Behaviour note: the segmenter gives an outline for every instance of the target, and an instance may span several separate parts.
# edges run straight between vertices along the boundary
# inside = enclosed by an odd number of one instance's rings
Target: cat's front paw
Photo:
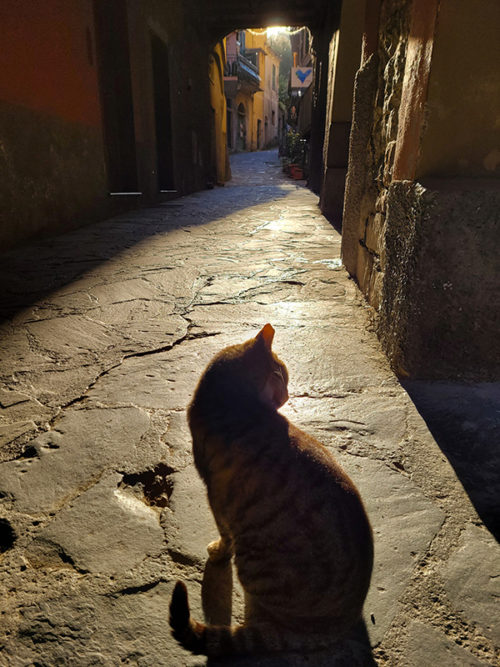
[[[209,556],[209,560],[212,562],[220,562],[231,559],[232,553],[231,542],[222,538],[217,539],[213,541],[207,545],[207,549]]]

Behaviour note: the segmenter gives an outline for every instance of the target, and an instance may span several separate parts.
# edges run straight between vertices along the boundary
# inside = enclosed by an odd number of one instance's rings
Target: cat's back
[[[222,472],[214,485],[219,491],[216,501],[231,526],[238,574],[246,591],[255,595],[265,594],[270,606],[276,589],[276,605],[283,605],[283,590],[294,590],[294,595],[288,604],[295,614],[304,608],[314,608],[318,613],[331,614],[333,604],[327,592],[336,591],[335,599],[345,602],[351,598],[356,601],[363,598],[369,583],[373,556],[371,527],[355,486],[327,449],[312,437],[276,413],[267,424],[257,424],[252,430],[252,441],[235,442],[230,467]],[[345,586],[345,594],[339,598],[338,591]],[[276,438],[268,439],[273,432]]]
[[[258,488],[263,501],[267,499],[276,506],[276,501],[280,500],[280,512],[285,516],[293,513],[296,522],[312,523],[323,518],[326,531],[329,521],[336,521],[339,513],[349,515],[354,520],[358,515],[363,528],[368,524],[362,502],[355,485],[327,448],[311,435],[295,426],[279,413],[274,413],[263,423],[257,423],[245,437],[234,442],[232,461],[236,483],[235,490],[240,487],[244,475],[252,482],[252,488]]]

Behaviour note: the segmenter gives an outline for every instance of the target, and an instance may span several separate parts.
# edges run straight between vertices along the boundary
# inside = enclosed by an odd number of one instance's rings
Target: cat
[[[369,586],[373,562],[372,530],[358,491],[327,449],[312,437],[291,424],[278,410],[288,399],[288,373],[284,364],[272,351],[274,328],[267,323],[253,339],[224,349],[213,358],[202,375],[188,409],[188,422],[192,436],[195,465],[207,488],[208,499],[221,537],[208,545],[209,559],[214,562],[228,560],[234,555],[238,576],[245,591],[246,607],[244,624],[233,626],[206,625],[190,618],[186,586],[178,580],[170,603],[170,623],[173,635],[183,647],[196,654],[219,656],[319,648],[333,644],[358,621]]]

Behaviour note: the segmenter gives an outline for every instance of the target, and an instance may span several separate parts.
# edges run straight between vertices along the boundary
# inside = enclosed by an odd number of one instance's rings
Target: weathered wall
[[[225,52],[223,41],[219,41],[215,46],[209,59],[209,71],[210,93],[211,108],[213,113],[212,134],[212,150],[215,154],[211,160],[214,171],[214,182],[222,186],[231,176],[227,144],[227,111],[226,100],[224,92],[224,74]]]
[[[280,59],[266,42],[265,73],[264,118],[265,140],[264,147],[278,146],[278,113],[279,91],[279,71]],[[273,65],[275,69],[274,88],[273,87]]]
[[[203,25],[197,21],[197,4],[194,0],[169,2],[154,0],[140,3],[116,0],[108,6],[125,8],[129,51],[134,163],[130,166],[131,179],[140,195],[110,197],[109,156],[109,139],[106,135],[99,78],[101,64],[97,46],[97,31],[93,0],[47,0],[40,4],[26,0],[4,0],[0,5],[0,206],[2,213],[0,232],[0,249],[4,250],[36,234],[54,233],[133,207],[204,188],[213,178],[216,159],[209,140],[213,132],[208,71],[208,61],[212,45]],[[155,116],[152,37],[159,38],[165,47],[170,111],[162,122],[169,131],[174,193],[160,194],[157,126]]]
[[[260,79],[260,88],[258,92],[241,95],[245,100],[245,106],[249,112],[248,125],[251,131],[247,131],[247,150],[256,150],[265,148],[278,143],[278,107],[279,67],[280,59],[269,46],[266,32],[246,31],[245,42],[247,49],[257,49],[258,67]],[[272,68],[274,64],[276,74],[274,90],[272,84]]]
[[[69,229],[106,214],[108,210],[106,192],[107,190],[101,129],[78,124],[60,119],[48,113],[33,111],[25,107],[0,102],[0,252],[36,234],[57,232],[62,229]]]
[[[330,3],[324,17],[322,28],[311,29],[314,74],[311,94],[312,98],[310,145],[310,156],[308,186],[315,192],[319,194],[322,186],[324,169],[323,160],[323,148],[325,136],[326,114],[328,95],[328,70],[330,50],[330,43],[335,32],[339,28],[341,8],[339,4]]]
[[[96,68],[91,34],[86,31],[93,26],[92,3],[88,1],[80,2],[66,2],[62,0],[47,0],[43,3],[34,3],[29,0],[3,0],[0,6],[1,63],[0,72],[0,95],[11,103],[63,118],[68,121],[100,127],[100,114]]]
[[[340,226],[342,218],[345,181],[347,170],[349,137],[351,125],[354,78],[360,65],[361,55],[361,40],[363,24],[365,0],[352,0],[343,3],[339,27],[335,32],[329,46],[328,91],[326,117],[325,140],[323,150],[323,163],[324,167],[323,184],[321,189],[320,206],[322,211],[335,225]]]
[[[496,0],[482,0],[480,4],[459,0],[440,0],[435,33],[426,107],[426,123],[423,134],[419,160],[416,171],[416,178],[438,175],[469,177],[500,177],[500,84],[499,80],[500,42],[498,35],[500,23],[500,3]]]
[[[234,136],[233,151],[248,150],[256,150],[257,146],[257,121],[258,111],[255,110],[254,99],[255,96],[246,94],[239,91],[233,101],[233,128]],[[240,105],[242,105],[245,111],[244,129],[241,125],[242,119],[238,112]],[[245,137],[243,142],[242,131]]]
[[[498,284],[500,265],[494,248],[499,235],[499,180],[483,178],[497,173],[499,162],[495,148],[500,145],[496,116],[500,103],[495,68],[500,56],[493,26],[500,24],[500,5],[487,1],[482,8],[462,2],[460,12],[451,0],[435,1],[386,0],[381,3],[376,51],[364,61],[356,77],[348,175],[344,208],[342,249],[344,262],[377,314],[378,333],[393,365],[402,376],[425,377],[496,377],[500,371],[497,338],[500,303]]]
[[[398,114],[405,68],[406,45],[408,38],[411,0],[392,0],[382,3],[380,17],[377,51],[363,63],[356,80],[353,115],[354,127],[351,136],[349,167],[350,172],[347,183],[343,222],[343,259],[348,270],[355,275],[364,294],[375,308],[379,307],[385,266],[384,245],[385,221],[385,205],[388,187],[392,179],[392,172],[398,127]]]
[[[500,350],[498,340],[500,325],[500,260],[498,254],[498,243],[500,228],[500,188],[490,180],[458,179],[434,179],[421,183],[406,181],[395,182],[389,187],[387,199],[387,231],[385,237],[386,264],[378,326],[387,353],[400,376],[471,379],[486,379],[500,376]]]
[[[0,249],[5,249],[19,241],[42,230],[55,231],[63,224],[76,225],[102,212],[105,202],[105,169],[95,57],[90,30],[93,23],[91,2],[70,3],[54,0],[35,4],[26,0],[5,0],[0,7],[0,157]]]
[[[213,177],[214,169],[209,139],[212,131],[210,107],[209,59],[212,48],[204,32],[204,27],[196,21],[196,3],[192,0],[165,3],[161,0],[150,0],[138,3],[127,0],[128,11],[132,86],[133,90],[135,134],[138,160],[139,188],[144,194],[142,205],[158,197],[157,168],[157,149],[153,100],[154,95],[151,56],[151,37],[156,34],[168,48],[168,69],[171,115],[165,122],[170,123],[175,177],[174,188],[179,195],[204,188]]]

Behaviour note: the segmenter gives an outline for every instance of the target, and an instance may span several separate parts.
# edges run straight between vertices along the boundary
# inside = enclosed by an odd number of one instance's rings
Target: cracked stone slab
[[[129,664],[141,667],[200,667],[207,664],[205,658],[194,656],[183,650],[171,636],[168,624],[168,607],[174,583],[161,581],[146,590],[131,591],[115,595],[97,595],[84,587],[73,586],[57,594],[53,594],[39,605],[24,606],[21,610],[20,638],[16,641],[6,640],[3,650],[11,666],[35,664],[45,665],[70,664],[76,667],[87,667],[91,665],[102,667],[114,667],[118,664]],[[202,618],[199,602],[191,595],[193,612],[197,618]]]
[[[120,303],[116,303],[93,309],[87,313],[87,317],[93,321],[104,324],[119,332],[117,344],[125,352],[143,351],[171,344],[186,334],[188,326],[185,319],[181,316],[174,313],[174,303],[143,300],[133,300]],[[126,341],[122,342],[123,337],[127,337]]]
[[[235,339],[230,336],[210,336],[205,338],[201,333],[199,338],[182,341],[170,350],[133,358],[128,358],[119,366],[109,371],[88,393],[89,401],[107,405],[118,405],[131,404],[151,409],[184,410],[190,401],[200,375],[213,355],[226,345],[234,343]],[[245,340],[244,334],[241,340]]]
[[[222,330],[241,329],[242,322],[253,331],[257,331],[267,322],[271,323],[275,329],[289,329],[291,339],[296,332],[303,328],[328,331],[335,327],[345,327],[346,317],[353,318],[353,308],[349,305],[337,305],[333,310],[331,304],[325,301],[317,302],[313,305],[306,301],[290,300],[267,304],[253,302],[241,303],[219,303],[215,305],[196,305],[193,309],[193,315],[197,323],[208,330]],[[280,343],[277,337],[276,344]]]
[[[0,408],[5,409],[15,407],[25,403],[31,398],[20,392],[2,387],[0,390]]]
[[[368,459],[343,455],[338,459],[353,480],[361,494],[374,531],[375,559],[371,585],[364,607],[364,615],[369,635],[373,646],[379,643],[401,607],[398,601],[409,583],[418,561],[426,552],[430,543],[439,530],[445,518],[444,513],[421,493],[418,487],[402,474],[394,472],[382,463]]]
[[[4,389],[0,391],[0,406],[1,410],[0,419],[0,447],[7,444],[21,435],[35,429],[36,423],[40,424],[49,421],[53,415],[53,411],[39,402],[35,400],[32,396],[12,390]]]
[[[166,410],[181,409],[185,407],[194,387],[193,381],[187,381],[183,374],[179,372],[179,365],[172,363],[172,356],[167,352],[160,353],[143,357],[126,359],[120,366],[109,371],[88,393],[89,402],[105,405],[133,405],[151,409],[162,409]]]
[[[380,455],[398,452],[399,447],[405,436],[406,406],[401,396],[391,395],[381,390],[380,394],[376,393],[364,394],[345,394],[340,392],[336,398],[303,396],[292,397],[282,410],[285,415],[302,428],[310,432],[321,441],[333,441],[344,449],[350,451],[358,446],[380,449]]]
[[[153,285],[140,278],[131,278],[127,280],[120,280],[90,287],[88,291],[91,300],[102,306],[141,299],[149,300],[160,297],[159,290]]]
[[[61,365],[47,364],[39,367],[20,378],[19,382],[26,390],[34,395],[35,399],[48,408],[52,408],[52,414],[59,408],[81,398],[89,386],[93,384],[105,370],[107,365],[100,361],[91,362],[78,365],[73,359],[70,363]]]
[[[167,534],[170,550],[193,562],[204,563],[208,557],[206,549],[208,543],[217,538],[219,534],[211,511],[208,504],[206,488],[192,464],[183,471],[175,474],[174,490],[170,499],[170,507],[173,512],[173,520],[167,528]]]
[[[112,575],[130,570],[147,557],[159,555],[164,546],[164,534],[159,521],[159,514],[134,494],[119,486],[123,476],[119,474],[110,474],[82,494],[67,507],[60,511],[54,520],[38,534],[36,541],[60,546],[64,552],[78,570],[82,571]]]
[[[17,438],[26,434],[35,429],[35,423],[32,421],[14,421],[9,423],[0,424],[0,447],[4,447]]]
[[[114,340],[107,328],[103,325],[78,315],[69,315],[62,318],[32,322],[27,327],[28,332],[33,335],[36,347],[42,355],[50,353],[66,358],[75,354],[104,352],[114,346]]]
[[[380,356],[372,341],[363,330],[337,328],[334,324],[323,329],[315,329],[313,343],[310,339],[311,332],[306,328],[293,331],[285,342],[287,352],[283,359],[289,370],[291,393],[321,396],[336,394],[340,392],[358,392],[368,388],[397,386],[397,381],[390,373],[385,361]],[[353,354],[353,349],[359,350],[359,354]],[[379,376],[384,373],[384,380]]]
[[[441,574],[444,580],[446,590],[453,606],[464,618],[468,618],[478,624],[484,633],[500,645],[499,603],[500,597],[500,552],[498,544],[486,529],[469,524],[462,533],[458,546],[441,570]]]
[[[3,463],[0,467],[0,491],[12,500],[17,511],[34,514],[56,510],[63,503],[83,490],[97,478],[108,466],[116,466],[122,469],[129,461],[137,456],[139,444],[149,427],[150,418],[144,411],[132,407],[112,410],[96,409],[90,410],[84,409],[67,411],[57,422],[55,429],[45,433],[31,441],[25,458]]]
[[[308,279],[306,284],[298,290],[300,295],[304,300],[319,301],[326,301],[330,302],[335,299],[344,299],[346,295],[346,287],[340,282],[335,282],[330,276],[321,277]]]
[[[456,643],[437,628],[432,626],[427,626],[418,621],[414,621],[409,625],[406,657],[406,664],[410,667],[425,667],[438,663],[447,667],[483,667],[487,664]]]
[[[184,232],[179,232],[184,240],[184,245],[180,240],[176,240],[175,233],[170,233],[168,239],[169,243],[172,247],[170,254],[179,256],[177,261],[179,265],[171,268],[165,267],[165,245],[161,245],[158,251],[158,258],[155,262],[154,248],[147,248],[140,260],[137,269],[148,282],[154,285],[163,299],[183,302],[192,298],[195,290],[196,281],[199,275],[199,270],[197,266],[190,266],[184,261],[185,254],[192,252],[191,245],[191,239],[188,244]]]
[[[13,375],[21,369],[29,369],[40,364],[43,360],[30,348],[26,331],[19,328],[13,328],[2,325],[0,327],[0,377],[6,381],[12,381]]]

